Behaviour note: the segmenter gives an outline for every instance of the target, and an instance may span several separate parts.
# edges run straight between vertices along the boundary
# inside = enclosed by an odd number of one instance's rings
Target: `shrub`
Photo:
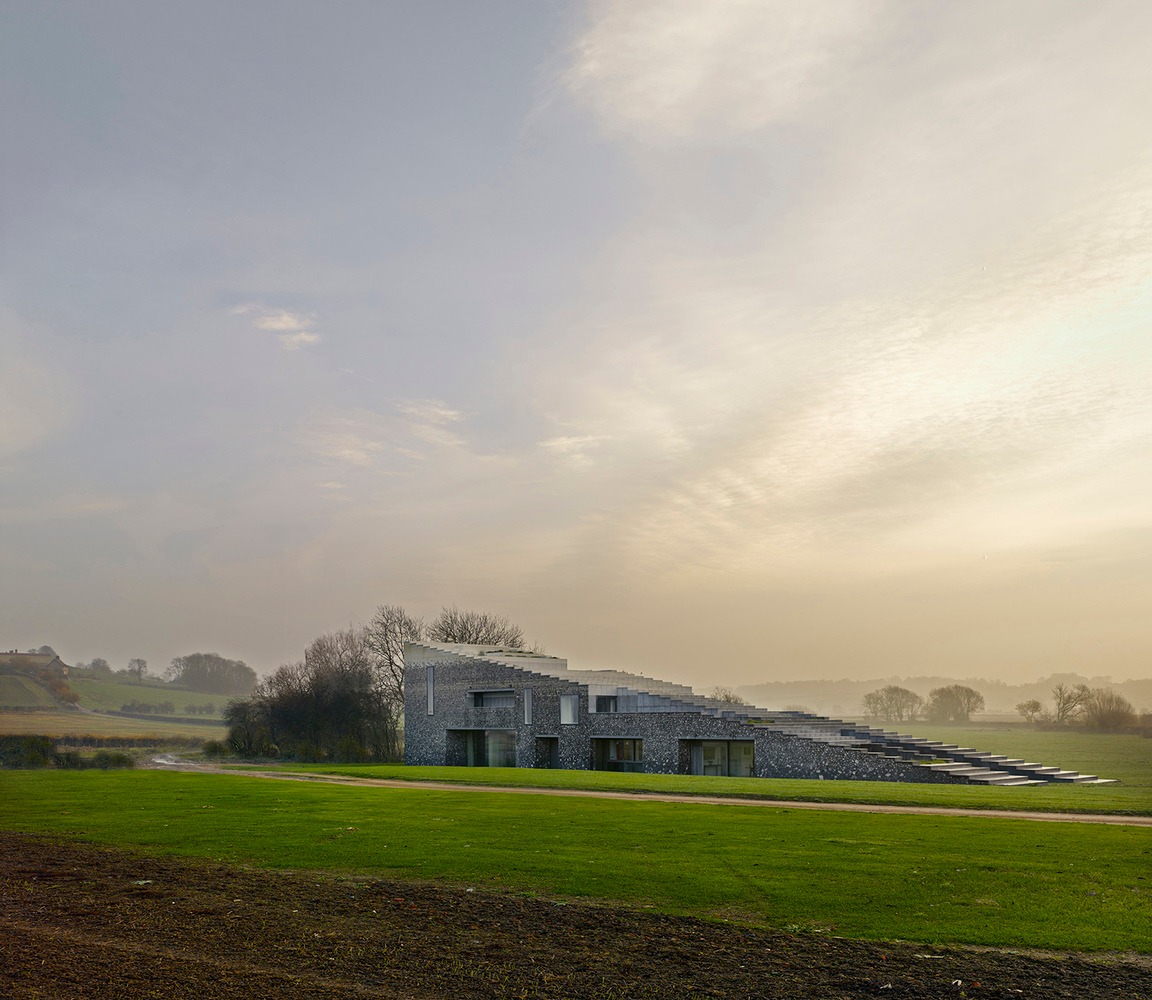
[[[102,769],[126,769],[135,767],[135,760],[129,755],[123,752],[102,750],[95,754],[90,763],[91,767]]]
[[[15,768],[41,768],[54,766],[56,756],[55,742],[48,736],[26,735],[24,736],[0,736],[0,766]]]
[[[1100,730],[1115,730],[1136,725],[1137,716],[1133,705],[1117,692],[1104,688],[1098,688],[1091,691],[1083,703],[1083,721],[1087,727]]]

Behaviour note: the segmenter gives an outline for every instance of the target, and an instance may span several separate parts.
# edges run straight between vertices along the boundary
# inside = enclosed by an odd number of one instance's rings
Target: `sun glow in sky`
[[[429,615],[448,603],[507,614],[551,652],[584,666],[639,670],[704,687],[771,680],[933,674],[1024,680],[1063,670],[1122,678],[1148,676],[1152,652],[1152,7],[1143,0],[942,4],[771,0],[330,4],[292,0],[158,4],[136,0],[9,0],[1,13],[4,142],[0,393],[0,642],[8,648],[51,644],[69,660],[147,658],[154,669],[191,650],[215,650],[270,671],[323,631],[366,619],[381,602]]]

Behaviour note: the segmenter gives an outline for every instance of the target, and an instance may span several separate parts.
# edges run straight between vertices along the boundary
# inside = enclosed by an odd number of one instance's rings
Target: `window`
[[[618,710],[617,696],[596,696],[595,703],[595,713],[616,713]]]
[[[427,707],[427,714],[431,717],[434,713],[434,666],[430,665],[426,667],[426,685]]]
[[[560,696],[560,718],[561,724],[570,725],[574,725],[578,723],[579,708],[579,696],[574,694]]]
[[[690,773],[706,775],[748,777],[754,776],[754,741],[697,741],[689,743],[691,759]]]
[[[532,693],[532,688],[524,688],[523,694],[524,716],[524,723],[528,725],[532,724],[533,704]]]
[[[498,731],[486,731],[485,736],[485,752],[487,766],[494,767],[516,767],[515,738],[514,733]]]
[[[511,690],[501,690],[499,691],[479,691],[471,693],[473,708],[511,708],[515,706],[515,693]]]
[[[597,738],[592,740],[594,768],[599,770],[616,771],[643,771],[643,740],[635,738]]]
[[[449,731],[450,735],[457,736],[464,750],[464,763],[471,767],[516,767],[516,752],[515,733],[506,731],[494,730],[471,730],[469,731]]]

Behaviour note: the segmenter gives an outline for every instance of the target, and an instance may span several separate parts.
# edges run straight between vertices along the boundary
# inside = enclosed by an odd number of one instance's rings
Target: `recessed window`
[[[561,724],[570,725],[574,725],[578,723],[579,708],[579,695],[573,694],[560,695],[560,718]]]
[[[426,667],[426,684],[427,706],[427,714],[431,717],[434,713],[434,691],[435,667],[430,665]]]
[[[596,696],[595,701],[595,713],[616,713],[618,710],[617,696]]]
[[[533,719],[533,692],[531,687],[523,689],[524,723],[531,726]]]
[[[480,691],[472,692],[473,708],[510,708],[515,706],[515,693],[511,690],[499,690],[497,691]]]
[[[643,771],[643,740],[634,738],[620,739],[597,738],[592,740],[594,767],[599,770],[618,771]]]

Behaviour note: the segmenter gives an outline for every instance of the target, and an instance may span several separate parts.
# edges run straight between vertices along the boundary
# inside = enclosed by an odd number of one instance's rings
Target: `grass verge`
[[[238,770],[253,769],[412,781],[439,781],[490,786],[549,788],[752,798],[780,800],[1011,810],[1152,815],[1152,761],[1148,761],[1146,773],[1132,775],[1133,782],[1116,785],[996,787],[856,781],[742,778],[509,768],[415,767],[400,765],[280,764],[227,765]]]
[[[909,816],[730,808],[709,805],[495,794],[475,796],[412,787],[399,789],[272,782],[232,774],[4,772],[0,774],[0,825],[13,830],[80,837],[92,841],[269,868],[316,869],[468,884],[488,889],[607,901],[785,929],[860,938],[1078,950],[1148,950],[1152,935],[1152,832],[1146,829],[983,818]]]

